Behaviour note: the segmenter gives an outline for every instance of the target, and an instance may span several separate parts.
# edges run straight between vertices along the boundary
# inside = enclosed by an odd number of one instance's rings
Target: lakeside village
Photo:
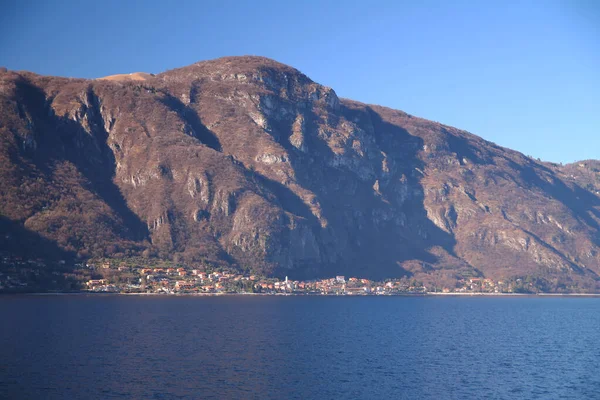
[[[66,262],[60,261],[50,267],[42,260],[27,260],[4,255],[0,260],[0,292],[88,292],[111,293],[193,294],[274,294],[339,295],[390,295],[444,293],[472,294],[479,293],[535,293],[539,291],[532,284],[520,279],[508,281],[494,281],[490,279],[475,277],[458,280],[455,287],[431,287],[411,278],[391,279],[383,281],[374,281],[358,277],[337,276],[327,279],[302,281],[262,277],[251,274],[242,274],[232,270],[204,265],[199,266],[157,265],[150,267],[135,263],[110,260],[93,260],[68,266]]]

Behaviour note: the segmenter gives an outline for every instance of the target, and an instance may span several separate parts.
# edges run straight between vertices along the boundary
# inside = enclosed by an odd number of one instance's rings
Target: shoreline
[[[131,293],[109,292],[35,292],[33,293],[0,293],[0,296],[5,295],[47,296],[91,295],[146,296],[160,296],[169,297],[173,296],[204,297],[231,296],[274,296],[284,297],[293,296],[297,297],[301,296],[310,297],[543,297],[600,297],[600,293],[483,293],[474,293],[452,292],[445,293],[439,292],[385,294],[381,295],[373,294],[364,295],[346,294],[283,293]]]
[[[472,293],[450,292],[446,293],[434,292],[427,292],[428,297],[429,296],[481,296],[502,297],[506,296],[511,297],[515,296],[538,297],[600,297],[600,293]]]

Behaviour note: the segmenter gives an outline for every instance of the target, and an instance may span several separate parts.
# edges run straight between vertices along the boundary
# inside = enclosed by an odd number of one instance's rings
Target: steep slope
[[[8,71],[0,74],[0,180],[0,215],[80,256],[140,254],[192,261],[203,260],[234,265],[268,274],[308,277],[338,273],[379,278],[404,275],[455,276],[483,275],[495,278],[536,274],[574,276],[594,282],[600,272],[598,224],[600,220],[600,198],[589,182],[569,177],[568,168],[538,162],[463,131],[385,108],[338,98],[332,89],[319,85],[295,69],[261,57],[230,57],[196,64],[155,75],[145,75],[143,81],[62,79]]]

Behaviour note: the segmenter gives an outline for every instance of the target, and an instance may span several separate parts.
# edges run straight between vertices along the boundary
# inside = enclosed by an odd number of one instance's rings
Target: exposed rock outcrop
[[[596,279],[600,269],[599,237],[600,211],[600,175],[597,160],[564,166],[539,162],[460,130],[394,110],[338,98],[332,89],[319,85],[295,69],[261,57],[231,57],[195,64],[159,74],[96,80],[68,79],[8,71],[0,72],[0,216],[82,256],[139,254],[146,249],[156,256],[231,264],[269,274],[309,277],[339,273],[373,277],[400,276],[415,273],[414,265],[426,265],[461,276],[483,275],[496,278],[544,271]]]

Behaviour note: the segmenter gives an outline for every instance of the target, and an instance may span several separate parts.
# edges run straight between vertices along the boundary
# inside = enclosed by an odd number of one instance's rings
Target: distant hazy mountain
[[[0,71],[0,249],[22,254],[49,255],[70,251],[81,257],[139,255],[191,261],[207,260],[273,275],[303,278],[339,274],[380,278],[405,275],[438,277],[480,275],[496,278],[534,274],[576,277],[594,282],[600,272],[600,162],[588,161],[565,166],[540,162],[477,137],[467,132],[383,107],[338,98],[332,89],[319,85],[295,69],[262,57],[229,57],[195,64],[156,75],[136,73],[91,80],[41,76],[28,72]]]

